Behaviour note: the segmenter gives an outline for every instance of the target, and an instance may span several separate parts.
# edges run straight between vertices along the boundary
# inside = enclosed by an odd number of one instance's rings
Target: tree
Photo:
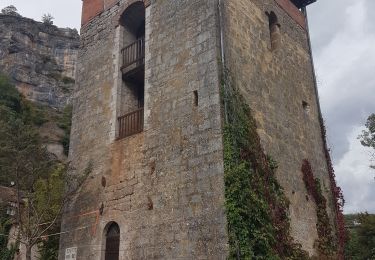
[[[26,259],[31,260],[31,250],[33,246],[41,242],[43,237],[47,236],[49,231],[55,228],[58,224],[62,208],[66,205],[70,197],[75,191],[65,192],[66,184],[76,180],[68,178],[66,165],[60,162],[52,155],[48,152],[39,135],[38,129],[34,120],[30,120],[34,113],[32,111],[32,105],[21,96],[4,76],[0,76],[0,185],[7,185],[11,182],[15,183],[17,205],[16,207],[17,211],[13,220],[16,224],[18,231],[13,239],[20,243],[24,244],[26,248]]]
[[[359,138],[363,146],[373,148],[374,150],[375,151],[375,114],[373,114],[369,116],[365,125],[367,129],[363,131]],[[374,159],[375,161],[375,152],[373,154],[372,152],[372,156]],[[371,168],[375,169],[375,165],[372,165]]]
[[[42,22],[47,25],[53,25],[53,22],[54,18],[51,14],[47,13],[49,14],[43,14],[42,18]]]
[[[40,224],[46,222],[55,223],[58,215],[55,208],[60,206],[62,202],[62,198],[56,199],[54,198],[61,196],[63,186],[53,178],[57,178],[51,172],[55,172],[53,161],[49,153],[41,144],[36,131],[23,123],[20,119],[14,119],[14,122],[0,123],[0,170],[2,175],[6,175],[8,179],[14,181],[17,194],[17,211],[15,220],[19,231],[15,239],[26,246],[26,256],[28,260],[31,253],[31,249],[48,230],[50,227],[50,223],[45,227]],[[45,192],[49,200],[45,200],[39,193]],[[60,190],[60,194],[54,194],[54,190]],[[48,183],[48,187],[44,187],[44,183]],[[55,218],[51,218],[52,213]]]
[[[9,6],[8,6],[2,9],[1,12],[2,14],[7,15],[16,16],[20,16],[22,15],[18,14],[18,11],[16,7],[12,5],[11,5]]]
[[[346,259],[360,260],[365,259],[375,259],[375,216],[367,213],[361,213],[354,215],[347,215],[346,217],[347,227],[348,225],[349,240],[346,246]]]

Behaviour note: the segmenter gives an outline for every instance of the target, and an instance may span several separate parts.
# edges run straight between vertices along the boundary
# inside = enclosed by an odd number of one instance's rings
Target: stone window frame
[[[118,137],[118,119],[120,108],[119,108],[121,101],[121,94],[118,92],[121,91],[121,64],[121,54],[122,40],[123,34],[121,20],[123,13],[130,7],[134,4],[139,3],[139,2],[144,4],[145,12],[145,22],[147,25],[147,10],[151,5],[151,0],[130,0],[120,6],[118,11],[116,15],[112,19],[112,25],[116,33],[118,38],[115,42],[115,46],[114,50],[117,52],[114,56],[116,56],[115,66],[119,67],[116,70],[117,78],[115,81],[115,87],[113,90],[112,95],[115,101],[113,110],[112,115],[112,120],[111,125],[112,125],[110,137],[111,141],[120,140],[116,137]],[[144,114],[143,131],[145,130],[147,122],[146,115],[146,91],[144,94]],[[120,5],[120,0],[113,5]],[[146,40],[146,57],[147,55],[147,38]],[[146,58],[145,56],[145,71],[146,69]]]
[[[121,258],[121,243],[123,240],[121,231],[122,229],[118,221],[111,220],[113,221],[108,221],[103,229],[102,236],[102,243],[101,258],[99,259],[105,260],[107,237],[108,232],[110,228],[113,224],[116,224],[118,226],[119,230],[119,258]]]
[[[267,11],[266,14],[268,22],[268,26],[270,43],[269,47],[271,51],[275,51],[281,47],[281,40],[282,42],[281,35],[281,25],[279,22],[279,21],[278,17],[274,11]]]

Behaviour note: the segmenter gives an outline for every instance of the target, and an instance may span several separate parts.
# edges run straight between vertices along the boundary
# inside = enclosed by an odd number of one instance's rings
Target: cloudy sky
[[[345,212],[366,211],[375,213],[375,172],[367,167],[370,160],[369,151],[362,147],[357,139],[367,118],[371,113],[375,113],[375,23],[370,13],[375,10],[375,0],[320,0],[309,8],[310,27],[321,104],[328,131],[328,140],[332,150],[338,183],[342,188],[347,202],[345,208]]]
[[[375,0],[319,0],[309,7],[310,29],[322,108],[328,131],[328,141],[331,147],[338,183],[342,187],[347,202],[345,208],[346,213],[361,211],[367,211],[375,213],[375,172],[368,168],[370,161],[369,151],[362,147],[357,139],[368,116],[375,110],[375,23],[371,16],[370,10],[375,10]],[[61,27],[73,27],[79,29],[81,6],[81,0],[66,0],[62,1],[48,0],[0,0],[0,8],[13,4],[18,8],[20,14],[38,20],[45,13],[51,13],[55,18],[55,24]]]

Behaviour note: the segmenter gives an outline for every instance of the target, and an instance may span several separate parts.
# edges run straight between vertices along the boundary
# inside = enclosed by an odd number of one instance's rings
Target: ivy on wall
[[[225,120],[224,129],[224,154],[226,211],[228,223],[229,245],[229,259],[308,259],[308,254],[302,250],[300,245],[295,243],[290,234],[290,222],[288,214],[289,201],[284,194],[274,175],[277,165],[273,160],[265,155],[261,146],[259,137],[256,131],[256,124],[247,105],[237,89],[233,86],[229,71],[227,70],[222,73],[222,94]]]
[[[329,151],[327,142],[326,133],[326,129],[324,123],[323,118],[320,118],[320,122],[322,131],[322,137],[324,144],[324,152],[327,164],[331,189],[333,197],[333,201],[336,215],[336,222],[335,220],[337,234],[338,246],[338,259],[341,260],[345,259],[344,254],[345,256],[345,247],[347,239],[347,235],[345,226],[345,222],[344,218],[343,209],[345,202],[343,194],[341,188],[337,184],[335,178],[335,174],[330,154],[330,149]]]
[[[322,192],[321,183],[319,179],[314,177],[314,176],[310,162],[306,158],[303,162],[301,170],[303,174],[303,178],[306,188],[308,192],[313,198],[316,204],[317,224],[316,224],[318,236],[318,240],[316,241],[316,245],[321,258],[326,258],[333,257],[335,253],[336,249],[336,245],[331,226],[327,211],[327,201]]]

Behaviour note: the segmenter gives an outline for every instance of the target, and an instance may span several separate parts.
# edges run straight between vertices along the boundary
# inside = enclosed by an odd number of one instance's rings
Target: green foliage
[[[64,195],[66,166],[62,164],[58,164],[54,171],[50,174],[48,178],[41,178],[36,182],[35,187],[34,197],[33,199],[35,203],[37,212],[44,212],[44,215],[41,222],[48,223],[53,222],[56,217],[60,215],[61,207],[63,205]],[[59,239],[59,235],[53,235],[44,238],[38,239],[38,247],[40,255],[40,260],[54,260],[58,258]],[[50,229],[47,234],[55,234],[59,232],[59,225],[57,221]]]
[[[365,127],[366,125],[367,130],[364,130],[361,136],[361,144],[367,147],[371,147],[375,149],[375,114],[373,114],[368,117]]]
[[[43,240],[40,244],[38,244],[39,253],[40,255],[39,260],[54,260],[58,259],[59,240],[59,236],[57,235],[52,235],[54,236],[49,236],[48,239]],[[59,228],[55,228],[56,232],[54,233],[58,233]]]
[[[43,14],[42,18],[42,22],[47,25],[53,25],[53,22],[54,18],[51,14],[47,13],[49,14]]]
[[[365,125],[367,129],[362,132],[362,135],[359,136],[360,141],[363,146],[373,148],[375,151],[375,114],[373,114],[369,116]],[[375,169],[375,165],[373,165],[370,167]],[[375,154],[373,156],[375,159]]]
[[[321,185],[320,181],[317,177],[315,180],[315,184],[319,198],[315,200],[318,201],[317,206],[317,228],[319,237],[318,241],[318,247],[320,251],[329,256],[334,254],[336,247],[335,240],[333,236],[331,225],[328,215],[327,210],[326,200],[322,193]]]
[[[230,250],[229,259],[308,259],[308,254],[302,250],[300,245],[294,243],[289,233],[289,226],[288,209],[289,203],[275,177],[274,172],[277,168],[277,163],[263,153],[256,130],[256,125],[250,110],[236,89],[232,85],[229,72],[225,70],[223,74],[222,87],[222,94],[225,112],[224,139],[225,196],[225,204],[228,223],[229,242]]]
[[[361,223],[358,228],[358,240],[360,244],[364,246],[364,248],[366,248],[363,253],[364,253],[365,257],[375,259],[375,215],[371,215],[367,213],[364,213],[359,215],[359,223]]]
[[[0,74],[0,109],[2,113],[0,113],[0,120],[4,121],[8,121],[12,118],[20,118],[26,124],[31,124],[40,125],[46,122],[46,117],[42,107],[35,105],[23,98],[17,90],[9,81],[6,77]]]
[[[10,249],[7,247],[8,243],[8,239],[7,235],[9,234],[12,224],[12,220],[11,219],[6,213],[6,205],[0,204],[0,259],[3,260],[12,260],[14,255],[16,251],[16,245],[12,244]]]
[[[66,199],[64,189],[66,182],[66,166],[57,161],[47,150],[43,144],[40,136],[38,126],[56,115],[46,113],[42,107],[39,107],[24,99],[9,82],[4,76],[0,76],[0,185],[8,186],[11,181],[15,182],[17,187],[23,195],[21,214],[17,215],[17,222],[19,227],[20,237],[24,243],[30,246],[41,242],[41,237],[51,231],[53,227],[42,223],[55,223],[59,216],[62,206]],[[70,124],[68,119],[63,117],[62,126],[65,129],[70,129]],[[0,259],[7,259],[4,252]],[[4,223],[1,221],[1,228],[4,228]],[[49,244],[49,240],[42,242]],[[6,243],[1,240],[0,243]]]
[[[55,216],[59,214],[61,205],[63,199],[61,194],[64,194],[65,177],[66,167],[62,164],[58,164],[50,174],[49,172],[48,178],[44,177],[40,178],[35,182],[34,189],[35,189],[34,196],[35,205],[38,212],[47,212],[44,216],[44,221],[52,221]]]
[[[355,260],[371,260],[375,259],[375,214],[361,213],[360,214],[350,215],[345,216],[346,224],[348,228],[349,239],[346,245],[345,251],[345,255],[346,259]]]
[[[64,135],[61,141],[62,144],[64,148],[64,151],[65,155],[68,155],[69,150],[70,136],[72,120],[72,107],[73,106],[69,105],[65,107],[62,115],[59,121],[58,126],[62,129],[64,130]]]
[[[307,191],[313,198],[315,202],[316,206],[317,222],[316,226],[318,235],[318,240],[317,238],[316,244],[318,251],[321,257],[331,257],[335,255],[337,247],[336,242],[334,238],[330,220],[328,216],[327,209],[327,201],[323,194],[320,180],[314,176],[310,162],[306,158],[303,162],[301,170],[303,174],[303,178]]]
[[[27,124],[31,125],[40,126],[47,122],[48,122],[46,110],[46,108],[39,105],[36,105],[29,101],[25,99],[22,99],[22,118],[24,123]]]
[[[345,218],[346,225],[348,228],[349,239],[346,245],[345,250],[345,259],[356,260],[371,260],[375,259],[375,214],[361,213],[360,214],[350,215],[346,215]]]
[[[41,141],[37,130],[30,125],[26,124],[19,118],[15,118],[7,122],[0,121],[0,182],[3,185],[9,185],[10,181],[16,181],[17,178],[20,182],[20,188],[25,189],[29,188],[35,183],[37,176],[45,176],[51,171],[52,163],[50,156],[45,147],[41,146]]]
[[[18,17],[21,16],[18,12],[17,8],[13,5],[9,5],[11,6],[8,6],[2,9],[1,12],[3,15],[18,16]]]
[[[15,111],[13,112],[19,113],[21,109],[21,96],[17,90],[11,84],[6,77],[0,74],[0,106],[9,108],[9,109]]]

